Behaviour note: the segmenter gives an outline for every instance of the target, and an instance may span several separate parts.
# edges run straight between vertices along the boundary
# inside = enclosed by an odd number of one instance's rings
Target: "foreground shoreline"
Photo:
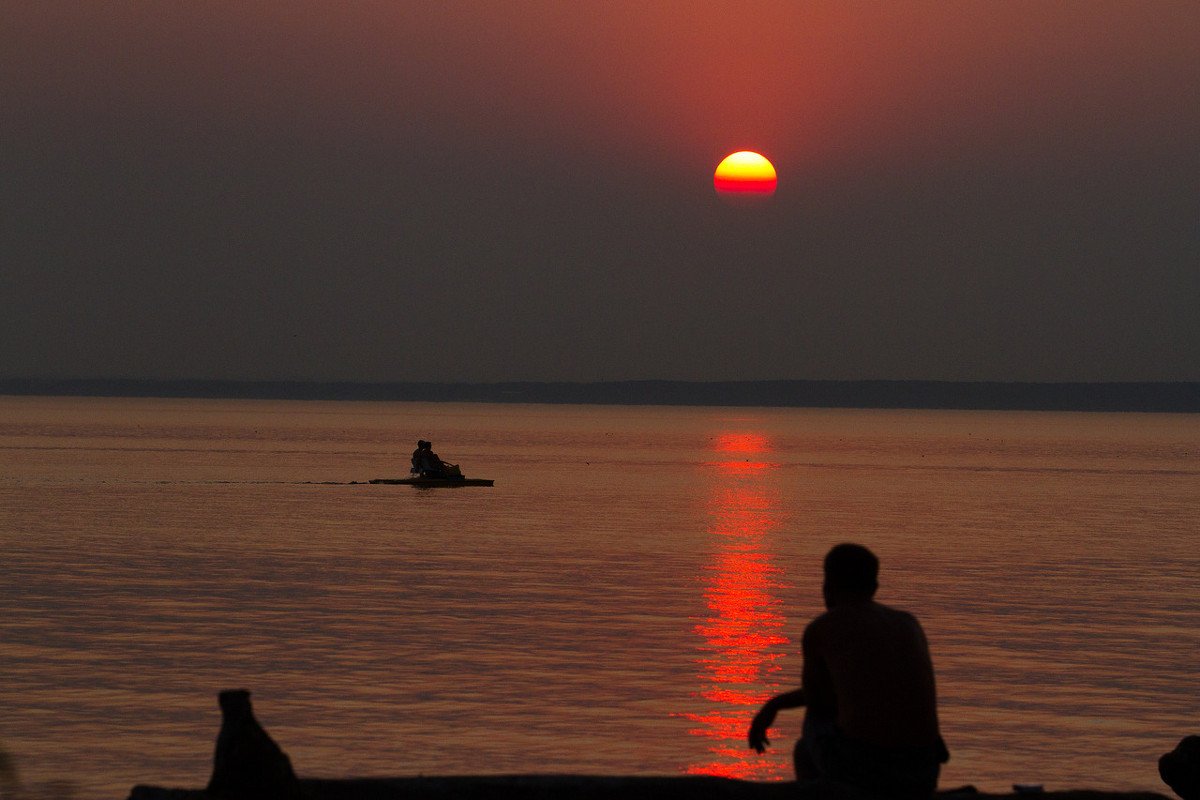
[[[791,782],[757,782],[710,776],[672,776],[494,775],[490,776],[448,776],[340,779],[303,779],[299,781],[303,800],[478,800],[482,798],[508,800],[784,800],[851,800],[857,796],[814,785]],[[1121,792],[1086,790],[1036,792],[1036,800],[1168,800],[1168,795],[1152,792]],[[140,785],[133,788],[128,800],[212,800],[212,796],[201,790],[173,789]],[[935,798],[949,800],[1031,800],[1029,793],[990,794],[967,789],[940,791]]]

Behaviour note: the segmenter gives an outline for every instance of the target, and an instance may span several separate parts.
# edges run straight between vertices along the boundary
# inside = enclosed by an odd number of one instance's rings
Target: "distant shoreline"
[[[152,397],[168,398],[568,404],[897,409],[1200,413],[1200,382],[1033,383],[921,381],[816,381],[794,380],[709,382],[663,381],[442,383],[426,382],[365,383],[345,382],[7,378],[0,380],[0,395],[37,396]]]

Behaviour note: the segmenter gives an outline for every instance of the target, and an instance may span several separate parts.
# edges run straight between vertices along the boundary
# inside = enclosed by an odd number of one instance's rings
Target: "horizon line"
[[[709,381],[650,379],[607,381],[395,381],[99,378],[0,378],[0,395],[228,399],[518,403],[580,405],[634,405],[975,410],[1110,411],[1123,412],[1200,413],[1200,381],[966,381],[911,379],[856,379],[852,380],[778,379]]]

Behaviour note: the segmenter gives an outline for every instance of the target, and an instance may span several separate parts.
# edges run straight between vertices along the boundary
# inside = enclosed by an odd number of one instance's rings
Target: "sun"
[[[763,204],[773,196],[777,185],[777,177],[775,169],[769,160],[756,152],[748,151],[738,151],[724,158],[717,167],[714,176],[714,187],[719,198],[732,205],[743,206],[754,206]]]

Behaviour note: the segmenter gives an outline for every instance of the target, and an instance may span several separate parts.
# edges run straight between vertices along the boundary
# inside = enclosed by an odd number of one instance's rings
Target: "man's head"
[[[839,601],[872,599],[878,587],[878,558],[869,550],[861,545],[845,543],[837,545],[829,551],[824,560],[824,582],[823,591],[827,608]]]

